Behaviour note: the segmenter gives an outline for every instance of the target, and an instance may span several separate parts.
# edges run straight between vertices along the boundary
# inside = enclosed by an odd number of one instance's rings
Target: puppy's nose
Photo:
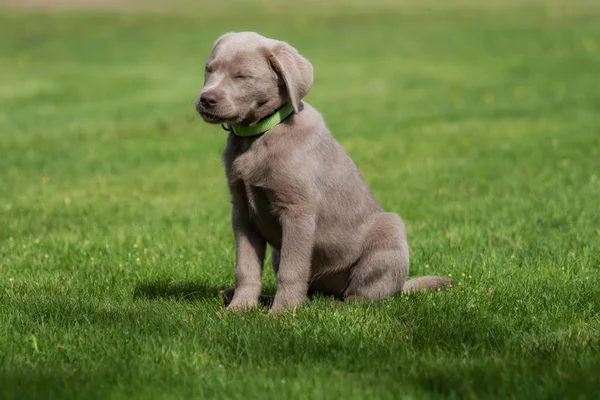
[[[215,106],[218,100],[217,95],[213,92],[206,92],[201,94],[200,98],[200,102],[203,107],[207,108],[211,108]]]

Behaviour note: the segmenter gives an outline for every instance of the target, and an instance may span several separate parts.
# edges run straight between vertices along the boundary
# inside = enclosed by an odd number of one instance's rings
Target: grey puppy
[[[407,280],[409,268],[409,250],[403,222],[397,214],[385,212],[370,190],[356,166],[341,146],[332,136],[319,113],[302,100],[313,84],[313,66],[296,49],[284,42],[266,38],[254,32],[226,33],[216,40],[205,68],[205,83],[196,104],[199,114],[207,123],[220,124],[230,130],[223,156],[232,204],[232,225],[236,242],[235,288],[223,292],[230,301],[228,309],[237,311],[256,306],[261,298],[262,270],[267,244],[271,246],[273,265],[277,280],[277,289],[270,312],[294,307],[304,302],[309,291],[333,295],[339,298],[379,300],[402,291],[443,288],[453,282],[447,278],[430,276]]]

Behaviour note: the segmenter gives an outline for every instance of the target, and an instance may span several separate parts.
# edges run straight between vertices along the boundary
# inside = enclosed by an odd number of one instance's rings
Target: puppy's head
[[[250,32],[228,33],[220,37],[215,43],[205,67],[205,82],[196,103],[197,110],[205,122],[219,124],[226,123],[251,125],[271,114],[287,102],[291,103],[295,112],[298,112],[300,100],[307,94],[313,83],[313,69],[311,64],[287,43],[266,38],[258,34]]]

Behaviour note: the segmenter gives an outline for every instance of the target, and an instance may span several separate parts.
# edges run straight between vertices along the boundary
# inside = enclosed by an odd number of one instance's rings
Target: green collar
[[[294,111],[291,103],[287,103],[272,114],[254,125],[248,126],[237,124],[228,124],[228,127],[223,126],[224,129],[233,132],[236,136],[245,137],[257,136],[268,131],[286,119]]]

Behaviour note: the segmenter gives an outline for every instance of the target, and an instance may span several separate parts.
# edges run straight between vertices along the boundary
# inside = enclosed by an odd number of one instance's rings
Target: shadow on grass
[[[133,296],[134,299],[172,299],[184,301],[191,301],[203,299],[210,299],[217,298],[222,299],[227,306],[233,297],[233,291],[229,289],[219,288],[206,283],[190,282],[181,282],[166,280],[160,280],[141,283],[134,289]],[[272,303],[275,290],[267,288],[261,296],[259,300],[263,307],[270,307]],[[307,297],[311,300],[315,298],[326,298],[334,300],[334,297],[325,295],[319,293],[309,292]]]
[[[6,368],[0,369],[0,385],[8,390],[2,392],[0,398],[7,400],[40,399],[55,399],[102,398],[113,390],[115,383],[108,381],[102,381],[100,376],[83,371],[66,372],[63,367],[50,372],[45,366],[36,368],[20,366],[7,370]],[[107,375],[103,378],[112,378]]]
[[[564,286],[537,285],[527,293],[496,291],[502,297],[479,308],[468,308],[468,298],[441,302],[433,295],[414,296],[409,300],[396,300],[381,304],[335,308],[323,300],[299,310],[293,317],[262,318],[258,313],[240,314],[215,314],[216,306],[185,308],[186,312],[173,312],[173,304],[162,307],[139,303],[135,308],[106,306],[101,302],[61,295],[44,298],[10,299],[8,306],[18,318],[11,326],[27,335],[34,329],[39,334],[42,351],[48,352],[47,361],[39,360],[35,365],[43,369],[35,375],[23,360],[0,371],[0,386],[22,398],[41,398],[46,386],[53,386],[50,398],[76,398],[71,388],[78,387],[85,394],[108,387],[125,386],[139,381],[136,371],[147,371],[144,383],[163,379],[183,385],[197,372],[170,376],[171,369],[145,369],[142,362],[153,363],[160,351],[155,345],[158,337],[180,354],[192,354],[202,348],[208,359],[231,368],[255,366],[282,368],[293,376],[299,369],[331,370],[365,385],[386,385],[392,388],[414,387],[435,397],[474,398],[509,398],[520,392],[522,398],[578,398],[593,398],[600,383],[596,369],[600,360],[598,342],[590,338],[588,343],[582,343],[585,337],[543,334],[548,323],[557,332],[564,331],[568,325],[567,316],[580,313],[585,305],[598,303],[598,291],[593,284],[579,285],[574,282]],[[209,299],[219,295],[219,289],[204,282],[162,281],[141,283],[135,290],[135,297],[150,299]],[[537,310],[547,301],[543,295],[552,291],[563,301],[562,306],[540,324]],[[63,337],[73,346],[71,351],[48,346],[50,338]],[[513,306],[522,297],[534,307],[515,316]],[[74,327],[82,327],[81,336],[88,338],[82,345],[69,338]],[[89,369],[96,354],[105,354],[102,368]],[[54,369],[65,356],[74,370]],[[146,357],[129,363],[124,355],[136,353]],[[21,352],[31,351],[29,342],[23,342]],[[179,368],[178,360],[166,359],[167,364]],[[575,286],[580,291],[568,301],[567,293],[573,293]],[[594,312],[586,319],[589,324],[595,321]],[[194,324],[185,318],[187,314],[194,315]],[[566,326],[557,323],[564,318]]]
[[[221,289],[204,282],[181,282],[166,280],[160,280],[141,283],[134,289],[133,296],[134,299],[172,299],[184,301],[192,301],[204,299],[210,299],[219,298]]]

